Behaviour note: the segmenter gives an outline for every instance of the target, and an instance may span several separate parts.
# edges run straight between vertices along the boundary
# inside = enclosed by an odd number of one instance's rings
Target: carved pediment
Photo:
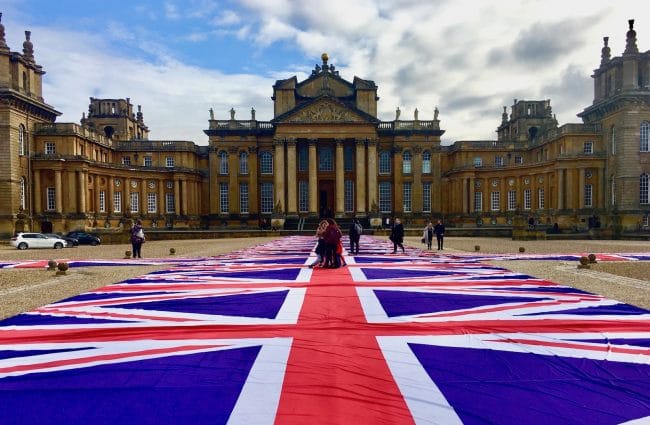
[[[354,111],[330,100],[321,100],[289,116],[284,122],[302,123],[357,122],[365,122],[366,120]]]

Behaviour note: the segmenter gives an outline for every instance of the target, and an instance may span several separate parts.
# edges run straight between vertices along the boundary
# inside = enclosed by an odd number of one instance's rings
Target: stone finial
[[[0,13],[0,50],[8,50],[8,47],[6,43],[5,36],[5,29],[3,24],[1,23],[2,13]]]
[[[629,29],[626,35],[626,46],[624,54],[639,54],[638,48],[636,42],[636,32],[633,28],[634,23],[634,19],[628,20],[629,25]]]
[[[401,113],[401,109],[400,111],[399,105],[396,109],[396,114],[395,121],[399,120]]]
[[[502,121],[503,124],[507,123],[508,119],[507,106],[503,106]]]
[[[214,112],[213,108],[210,108],[209,110],[209,114],[210,120],[214,120]]]
[[[417,121],[418,121],[419,117],[419,112],[417,108],[415,108],[414,113],[414,120]]]
[[[231,120],[235,120],[235,112],[236,112],[234,108],[235,107],[231,108],[230,113]]]
[[[25,31],[26,40],[24,41],[23,46],[23,55],[26,60],[33,62],[34,60],[34,56],[33,45],[31,41],[30,40],[31,35],[31,31]]]
[[[604,45],[601,51],[601,66],[604,65],[610,61],[611,57],[611,50],[608,44],[609,37],[603,37]]]
[[[435,106],[434,111],[434,120],[438,120],[439,112],[439,110],[437,106]]]
[[[251,120],[254,121],[256,120],[256,112],[253,106],[251,109]]]

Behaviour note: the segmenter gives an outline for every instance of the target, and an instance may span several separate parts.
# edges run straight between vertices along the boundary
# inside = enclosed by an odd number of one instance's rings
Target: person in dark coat
[[[341,231],[333,218],[327,218],[328,225],[323,237],[325,244],[325,268],[336,268],[340,267],[340,262],[336,252],[337,247],[342,235]]]
[[[390,238],[394,245],[394,249],[393,253],[397,253],[397,248],[400,247],[405,254],[405,250],[403,244],[404,232],[404,228],[399,218],[395,218],[391,233]]]
[[[363,230],[358,220],[359,219],[354,219],[351,224],[349,228],[350,250],[350,254],[359,254],[359,243],[361,234]]]
[[[141,258],[141,247],[144,242],[145,238],[144,234],[141,220],[137,219],[135,223],[131,229],[131,233],[132,253],[133,258]]]
[[[441,220],[438,220],[437,224],[434,227],[434,232],[436,236],[438,248],[438,250],[443,250],[443,244],[445,229],[445,227]]]

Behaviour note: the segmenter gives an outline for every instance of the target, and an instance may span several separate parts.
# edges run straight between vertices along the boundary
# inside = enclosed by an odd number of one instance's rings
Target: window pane
[[[273,204],[273,183],[269,182],[262,182],[260,190],[261,212],[264,213],[272,213],[274,205]]]
[[[431,183],[429,182],[424,182],[422,188],[423,186],[423,197],[422,202],[423,208],[423,212],[431,212]]]
[[[218,155],[219,157],[219,174],[226,175],[227,175],[229,171],[228,168],[228,154],[224,151],[220,151]]]
[[[241,183],[240,186],[240,213],[243,214],[248,214],[249,212],[249,202],[248,187],[248,183]]]
[[[150,213],[156,213],[157,211],[157,194],[155,193],[147,193],[147,212]]]
[[[240,171],[239,169],[240,174],[246,175],[249,173],[248,162],[248,154],[245,152],[241,152],[240,155]]]
[[[354,212],[354,182],[351,180],[345,180],[344,185],[344,208],[345,212]]]
[[[402,155],[403,163],[403,173],[406,174],[411,174],[412,170],[412,155],[410,151],[404,151]]]
[[[424,151],[422,157],[422,172],[423,174],[427,174],[431,173],[431,153],[428,151]]]
[[[219,185],[220,197],[220,213],[225,214],[229,213],[229,192],[228,183],[220,183]]]
[[[308,212],[308,198],[309,194],[308,187],[308,181],[302,180],[299,183],[299,212]]]
[[[321,147],[319,150],[319,171],[333,171],[333,158],[332,149],[329,147]]]
[[[349,172],[355,171],[354,170],[354,148],[351,146],[345,146],[344,149],[344,171]]]
[[[306,147],[302,146],[298,148],[298,171],[308,171],[308,150]]]
[[[412,210],[412,183],[410,182],[404,182],[403,185],[403,211],[406,213],[410,213]]]
[[[649,147],[650,126],[650,122],[645,121],[641,123],[640,128],[640,151],[644,152],[648,152],[650,150]]]
[[[392,212],[392,188],[390,182],[380,182],[379,187],[379,204],[380,212],[384,213],[388,213]]]
[[[260,165],[261,173],[264,174],[272,174],[273,172],[273,157],[271,153],[267,151],[261,153],[260,158]]]
[[[390,152],[386,151],[382,151],[379,155],[379,174],[390,174],[391,172],[391,156]]]

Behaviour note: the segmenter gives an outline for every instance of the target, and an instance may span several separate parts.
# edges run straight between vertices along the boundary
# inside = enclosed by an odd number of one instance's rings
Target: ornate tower
[[[6,44],[4,27],[0,21],[0,234],[12,234],[17,231],[30,230],[33,201],[31,166],[31,156],[34,150],[33,137],[33,129],[37,123],[52,123],[60,113],[44,102],[42,95],[42,77],[45,73],[40,65],[35,62],[33,45],[30,31],[25,31],[25,40],[23,44],[23,53],[12,52]]]

